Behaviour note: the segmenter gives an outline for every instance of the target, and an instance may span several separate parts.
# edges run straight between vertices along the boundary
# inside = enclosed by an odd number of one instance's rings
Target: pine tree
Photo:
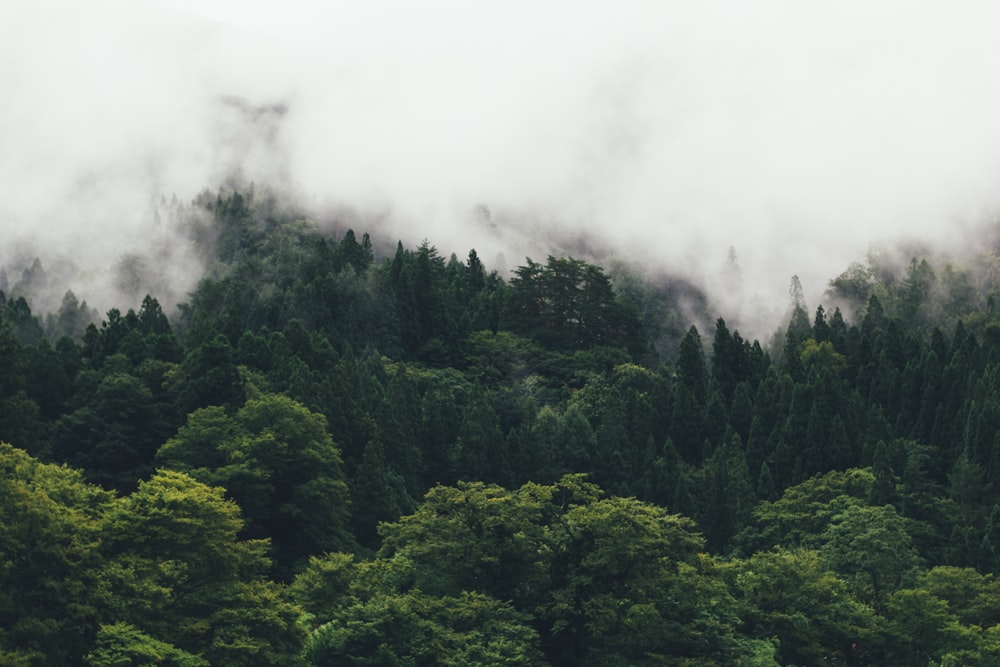
[[[705,405],[708,382],[708,373],[701,338],[696,327],[692,325],[680,343],[678,360],[676,364],[680,381],[699,405]]]

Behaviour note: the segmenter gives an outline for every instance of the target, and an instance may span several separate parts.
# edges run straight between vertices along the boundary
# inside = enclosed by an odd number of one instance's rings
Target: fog
[[[799,274],[810,307],[818,303],[828,281],[878,243],[916,237],[954,253],[975,242],[973,228],[991,219],[1000,199],[1000,50],[995,45],[1000,6],[985,2],[513,2],[261,2],[158,0],[68,2],[6,0],[0,8],[0,262],[12,275],[37,255],[62,281],[100,309],[116,304],[111,269],[133,253],[161,258],[166,305],[182,300],[200,274],[195,255],[163,227],[151,227],[150,203],[175,194],[183,201],[234,178],[282,188],[300,199],[323,224],[346,223],[413,244],[426,237],[446,254],[476,248],[485,259],[504,252],[509,267],[549,251],[551,241],[578,234],[652,270],[679,273],[709,289],[722,314],[741,305],[743,319],[760,329],[787,304],[789,278]],[[730,247],[737,252],[743,280],[738,288],[722,279]],[[480,203],[490,208],[495,232],[480,224],[473,212]]]

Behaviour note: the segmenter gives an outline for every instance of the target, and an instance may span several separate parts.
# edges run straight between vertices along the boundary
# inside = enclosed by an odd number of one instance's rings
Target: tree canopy
[[[750,303],[726,312],[686,280],[580,254],[493,268],[473,249],[450,255],[425,240],[416,246],[302,218],[265,188],[209,193],[171,209],[181,236],[200,250],[207,272],[182,305],[160,304],[153,292],[140,299],[150,258],[124,257],[116,269],[132,302],[97,315],[68,285],[54,313],[33,312],[32,290],[60,274],[34,262],[2,271],[0,314],[0,663],[15,665],[588,665],[996,665],[1000,657],[1000,271],[993,246],[963,257],[875,252],[831,280],[824,303],[807,312],[801,281],[792,278],[786,319],[767,341],[742,336]],[[729,281],[741,279],[730,249]]]

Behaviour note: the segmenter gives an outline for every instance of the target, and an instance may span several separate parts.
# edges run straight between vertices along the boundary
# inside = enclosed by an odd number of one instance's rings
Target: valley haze
[[[169,309],[194,287],[201,271],[195,252],[152,218],[152,205],[163,197],[189,202],[203,189],[251,182],[286,193],[320,224],[415,244],[426,238],[445,254],[476,248],[486,261],[502,252],[509,268],[556,249],[566,239],[663,273],[678,274],[708,290],[720,315],[753,303],[757,314],[742,313],[753,336],[767,336],[787,307],[789,278],[800,275],[809,307],[816,308],[829,281],[876,244],[915,240],[954,254],[978,247],[1000,204],[1000,49],[996,44],[1000,6],[986,2],[502,2],[251,2],[170,0],[6,1],[0,7],[0,261],[12,283],[37,255],[47,270],[96,308],[131,307],[116,289],[112,270],[130,257],[160,258],[160,299]],[[730,247],[738,256],[743,280],[736,288],[722,278]],[[476,219],[478,205],[489,207],[495,231]]]

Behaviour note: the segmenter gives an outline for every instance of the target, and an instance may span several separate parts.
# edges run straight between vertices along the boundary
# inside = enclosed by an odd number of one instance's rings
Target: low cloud
[[[446,253],[476,247],[486,259],[502,251],[511,267],[562,235],[578,235],[656,270],[679,272],[710,289],[720,308],[740,309],[747,323],[785,309],[789,277],[798,273],[813,308],[829,280],[884,239],[915,237],[958,250],[966,231],[990,218],[1000,198],[1000,94],[991,83],[1000,61],[992,31],[1000,12],[992,3],[728,2],[405,3],[284,3],[97,0],[89,3],[13,0],[0,9],[0,178],[5,185],[0,202],[0,263],[12,267],[38,253],[47,267],[61,257],[74,259],[82,297],[103,308],[113,299],[96,294],[103,270],[148,249],[150,202],[175,193],[185,201],[234,177],[288,188],[322,216],[340,214],[413,244],[426,237]],[[199,274],[192,254],[178,246],[170,258],[180,300]],[[735,288],[723,269],[731,246],[738,254],[743,280]],[[494,230],[475,221],[478,204],[490,207]]]

